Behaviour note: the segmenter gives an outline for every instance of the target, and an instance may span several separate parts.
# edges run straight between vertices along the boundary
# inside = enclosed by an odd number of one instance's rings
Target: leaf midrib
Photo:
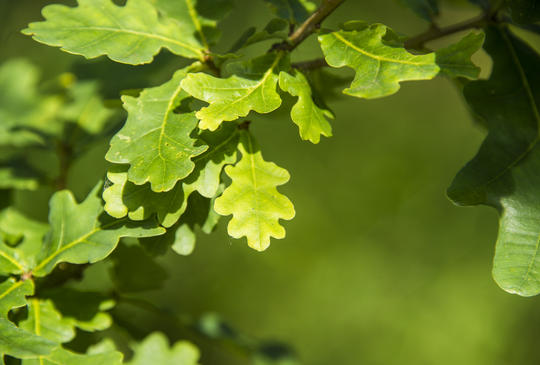
[[[125,217],[120,219],[117,219],[107,224],[98,227],[93,229],[84,235],[69,243],[63,246],[47,257],[38,264],[38,265],[32,270],[36,272],[42,269],[51,261],[56,257],[65,251],[72,248],[81,243],[85,242],[85,240],[94,234],[112,226],[119,224],[128,219]]]
[[[101,31],[106,31],[116,33],[123,33],[132,34],[149,38],[161,40],[170,43],[175,44],[181,47],[189,50],[201,56],[202,54],[200,49],[196,47],[183,42],[178,41],[178,40],[161,35],[141,31],[133,30],[122,28],[119,29],[111,27],[97,26],[79,26],[75,27],[70,27],[54,28],[57,30],[64,30],[69,31],[78,30]]]
[[[403,60],[396,59],[392,59],[374,54],[367,51],[361,48],[360,48],[343,37],[337,32],[333,32],[332,35],[347,46],[371,58],[381,61],[393,63],[397,63],[410,65],[421,66],[430,66],[432,63],[422,62],[414,62]]]

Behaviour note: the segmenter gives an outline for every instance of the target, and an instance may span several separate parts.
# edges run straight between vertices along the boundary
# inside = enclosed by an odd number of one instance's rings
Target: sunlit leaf
[[[190,94],[198,99],[208,102],[210,105],[199,110],[195,115],[200,119],[199,128],[213,131],[217,129],[223,121],[231,121],[245,116],[252,110],[259,113],[268,113],[278,108],[281,104],[281,99],[276,90],[280,63],[284,57],[281,53],[270,53],[249,61],[230,64],[228,70],[235,75],[224,79],[201,73],[189,74],[182,82],[182,87]]]
[[[199,355],[198,349],[193,345],[186,341],[179,341],[169,348],[169,341],[163,334],[156,332],[146,337],[141,343],[133,346],[135,354],[132,360],[126,363],[129,365],[145,365],[149,364],[172,365],[198,365]]]
[[[189,58],[201,58],[203,54],[203,47],[193,34],[184,32],[177,21],[167,18],[159,17],[156,9],[149,0],[128,0],[125,6],[117,6],[110,0],[78,0],[78,7],[72,7],[56,4],[46,6],[42,11],[45,21],[31,23],[22,33],[33,36],[35,40],[48,45],[60,47],[65,51],[91,58],[106,55],[114,61],[136,65],[151,62],[161,48],[166,48],[175,54]]]
[[[288,198],[278,192],[276,187],[284,184],[289,180],[290,176],[286,170],[270,162],[264,161],[259,148],[249,133],[244,131],[241,136],[239,147],[242,156],[240,161],[235,166],[226,166],[225,171],[232,181],[231,185],[227,187],[222,195],[216,199],[214,206],[215,211],[221,215],[233,215],[228,225],[228,233],[236,239],[246,235],[249,246],[259,251],[263,251],[269,246],[271,237],[278,238],[285,238],[285,230],[279,223],[279,219],[292,219],[295,214],[294,207]]]
[[[340,31],[319,35],[319,41],[327,62],[332,67],[340,68],[346,66],[355,70],[356,74],[351,86],[343,91],[345,94],[368,99],[376,98],[394,94],[400,89],[400,81],[432,79],[440,71],[436,63],[434,53],[423,55],[413,55],[403,48],[385,44],[383,38],[387,32],[388,28],[380,24],[374,24],[362,30]]]
[[[40,357],[39,359],[24,360],[23,365],[75,365],[73,364],[82,365],[121,365],[123,357],[122,353],[115,351],[111,351],[93,354],[78,354],[62,348],[57,348],[48,355]]]
[[[332,129],[327,119],[333,118],[332,113],[328,110],[321,108],[314,102],[310,85],[302,73],[298,71],[294,71],[292,75],[282,71],[279,76],[279,82],[280,88],[294,96],[298,96],[298,100],[291,110],[291,117],[294,123],[298,125],[302,140],[308,140],[314,143],[319,143],[321,134],[327,137],[332,136]]]
[[[125,125],[113,138],[106,159],[114,163],[131,164],[128,173],[128,179],[138,185],[150,182],[153,191],[170,191],[177,182],[190,174],[195,166],[192,158],[202,153],[208,148],[204,145],[196,145],[196,140],[190,136],[196,126],[198,121],[192,112],[175,113],[175,109],[190,96],[183,91],[180,85],[181,80],[185,78],[189,68],[177,71],[170,81],[160,86],[144,90],[138,98],[123,96],[124,106],[128,113],[128,119]]]

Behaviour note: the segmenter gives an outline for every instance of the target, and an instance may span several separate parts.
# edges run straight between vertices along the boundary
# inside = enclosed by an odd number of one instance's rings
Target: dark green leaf
[[[493,275],[497,283],[507,291],[525,296],[540,294],[540,255],[538,255],[540,230],[540,149],[538,145],[540,116],[540,75],[538,68],[540,57],[534,50],[503,27],[497,28],[491,27],[487,31],[486,49],[494,61],[493,73],[488,81],[479,81],[468,83],[464,89],[465,98],[480,121],[487,126],[489,133],[475,157],[458,173],[448,191],[449,198],[462,205],[486,204],[495,207],[500,211],[500,223],[494,262]]]

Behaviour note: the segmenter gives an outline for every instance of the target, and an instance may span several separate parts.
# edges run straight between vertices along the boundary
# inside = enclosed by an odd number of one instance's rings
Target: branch
[[[481,28],[485,26],[489,20],[489,16],[485,14],[447,27],[440,28],[434,25],[425,32],[407,39],[404,44],[405,48],[419,50],[423,48],[424,44],[430,41],[444,37],[461,31],[473,28]]]
[[[320,68],[329,66],[325,59],[323,58],[318,58],[316,59],[293,63],[290,65],[294,68],[299,69],[304,71],[308,71]]]
[[[318,29],[320,28],[320,24],[340,5],[346,0],[323,0],[321,6],[303,23],[290,35],[288,39],[283,42],[276,44],[272,47],[272,50],[278,50],[291,51],[294,49],[303,41]]]

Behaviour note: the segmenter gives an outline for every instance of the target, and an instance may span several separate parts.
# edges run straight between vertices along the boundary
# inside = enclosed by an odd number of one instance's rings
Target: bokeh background
[[[475,153],[485,133],[473,123],[456,85],[440,76],[433,81],[404,83],[398,94],[378,100],[364,101],[345,96],[328,101],[336,114],[333,137],[315,145],[301,141],[285,107],[267,116],[249,116],[266,158],[290,170],[292,181],[280,189],[293,200],[297,213],[295,220],[286,223],[287,238],[275,242],[262,254],[248,248],[244,241],[227,238],[224,218],[213,235],[199,235],[195,252],[185,258],[172,253],[158,260],[171,273],[163,288],[141,294],[145,299],[182,318],[195,318],[206,313],[216,313],[235,329],[257,339],[276,340],[292,346],[304,365],[375,365],[436,364],[507,365],[540,363],[540,301],[536,298],[522,298],[502,292],[492,280],[490,273],[497,228],[496,212],[485,207],[458,208],[445,197],[445,190],[458,169]],[[18,33],[28,22],[40,20],[40,9],[52,0],[0,0],[0,61],[23,57],[41,68],[44,81],[64,72],[74,72],[79,79],[94,77],[101,79],[105,98],[118,98],[118,90],[158,85],[168,79],[181,62],[161,54],[155,65],[142,67],[118,66],[104,58],[89,62],[40,44]],[[394,0],[348,1],[325,24],[326,28],[351,19],[380,22],[411,36],[427,28],[427,24]],[[188,336],[202,348],[204,364],[248,364],[252,360],[234,346],[224,346],[176,330],[173,324],[157,315],[120,307],[117,311],[132,326],[135,333],[158,329],[166,331],[172,339]],[[237,9],[222,23],[223,37],[218,50],[226,50],[249,25],[262,27],[273,15],[261,0],[237,0]],[[107,168],[103,157],[107,144],[98,144],[76,164],[70,176],[70,186],[82,199]],[[17,194],[17,205],[35,217],[45,218],[49,191]],[[443,1],[441,25],[474,16],[476,9],[464,2]],[[110,285],[106,262],[89,270],[81,285],[98,289]],[[309,59],[319,54],[313,37],[295,51],[295,60]],[[487,75],[490,66],[488,57],[482,54],[475,56]],[[252,47],[247,54],[264,51],[269,44]]]

